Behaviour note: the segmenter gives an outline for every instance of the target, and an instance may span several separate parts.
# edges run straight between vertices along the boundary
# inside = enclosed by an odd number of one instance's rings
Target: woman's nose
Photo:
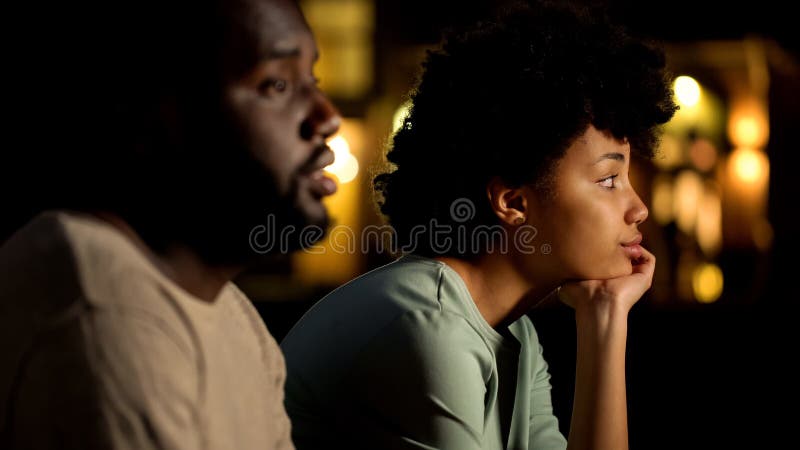
[[[649,214],[649,211],[647,207],[638,195],[633,191],[633,202],[631,206],[626,213],[626,222],[633,224],[640,224],[644,222],[647,218]]]

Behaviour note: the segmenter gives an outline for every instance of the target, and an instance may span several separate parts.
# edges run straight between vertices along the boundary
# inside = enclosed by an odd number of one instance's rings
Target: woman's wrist
[[[612,329],[618,330],[623,329],[627,329],[627,323],[629,308],[611,300],[607,301],[602,300],[583,303],[578,305],[575,309],[576,326],[580,329],[585,329],[593,331],[602,332],[608,331]]]
[[[591,301],[580,303],[575,307],[576,318],[583,320],[616,320],[627,319],[630,308],[629,306],[612,300],[591,300]]]

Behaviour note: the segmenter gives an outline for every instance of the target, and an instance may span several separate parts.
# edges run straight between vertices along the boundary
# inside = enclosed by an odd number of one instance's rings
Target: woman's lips
[[[638,243],[633,245],[621,245],[622,249],[630,259],[635,260],[640,259],[643,254],[643,248]]]
[[[630,259],[635,261],[639,259],[643,254],[643,249],[640,245],[643,237],[641,233],[638,233],[633,239],[625,243],[621,244],[622,249]]]

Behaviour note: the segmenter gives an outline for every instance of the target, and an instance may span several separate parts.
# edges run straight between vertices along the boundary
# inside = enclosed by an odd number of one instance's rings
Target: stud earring
[[[525,218],[523,216],[519,216],[514,219],[514,224],[516,225],[520,225],[524,223],[525,222]]]

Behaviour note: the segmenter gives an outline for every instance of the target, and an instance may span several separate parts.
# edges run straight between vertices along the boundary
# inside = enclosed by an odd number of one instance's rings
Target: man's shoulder
[[[0,247],[0,296],[3,306],[11,308],[17,303],[26,303],[31,307],[35,306],[35,301],[20,297],[39,297],[52,292],[51,303],[70,303],[81,294],[76,270],[76,266],[71,247],[64,228],[61,223],[61,218],[56,212],[47,212],[38,216],[19,230]]]
[[[16,233],[0,249],[0,296],[3,311],[10,317],[23,318],[45,324],[76,310],[113,311],[134,311],[142,317],[150,317],[168,321],[178,320],[179,315],[169,301],[171,293],[156,269],[128,239],[110,225],[96,218],[65,211],[48,211],[39,215]]]

